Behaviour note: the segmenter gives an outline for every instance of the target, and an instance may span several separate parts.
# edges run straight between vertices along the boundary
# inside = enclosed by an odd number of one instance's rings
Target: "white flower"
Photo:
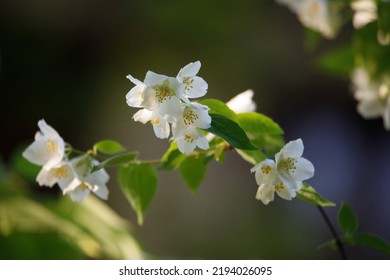
[[[364,118],[369,119],[373,118],[382,117],[384,121],[384,125],[385,129],[390,130],[390,76],[384,76],[376,80],[370,79],[369,74],[364,68],[358,68],[353,72],[352,77],[353,87],[355,92],[354,96],[359,102],[357,110]]]
[[[91,191],[100,198],[106,200],[108,197],[108,191],[106,184],[110,178],[107,173],[103,168],[93,173],[90,172],[91,164],[96,165],[99,163],[95,160],[91,160],[82,156],[80,156],[69,161],[65,160],[49,170],[41,169],[37,177],[37,181],[40,186],[46,186],[51,187],[55,184],[58,184],[64,195],[68,193],[73,201],[81,202]]]
[[[248,112],[254,112],[256,109],[256,103],[253,101],[254,91],[249,89],[237,95],[227,102],[226,105],[233,111],[237,114]]]
[[[126,98],[127,104],[132,107],[140,108],[143,100],[143,91],[145,90],[146,86],[144,83],[133,77],[129,74],[127,77],[131,82],[135,84],[135,86],[127,93]]]
[[[188,154],[192,152],[197,146],[202,149],[208,149],[209,147],[208,141],[203,133],[200,129],[208,129],[211,125],[211,118],[208,113],[209,108],[207,106],[194,102],[190,102],[188,103],[184,103],[182,107],[182,112],[180,116],[177,120],[172,126],[172,130],[173,134],[172,140],[176,141],[179,149],[183,153]]]
[[[256,181],[259,187],[256,196],[257,199],[262,201],[266,205],[271,201],[273,201],[275,191],[282,199],[290,200],[296,196],[296,192],[302,187],[302,181],[311,178],[314,174],[314,167],[310,161],[301,157],[303,152],[303,144],[301,139],[291,141],[284,146],[279,153],[275,154],[275,160],[267,159],[261,162],[252,168],[251,173],[255,172]]]
[[[59,185],[61,189],[63,189],[70,185],[78,184],[78,180],[75,176],[74,171],[72,167],[69,162],[65,160],[61,162],[54,167],[48,170],[42,168],[37,177],[37,181],[40,186],[46,186],[51,187],[55,184]]]
[[[340,19],[338,13],[338,9],[331,7],[331,4],[326,0],[277,0],[277,2],[281,3],[289,7],[296,14],[303,25],[319,32],[323,35],[328,38],[333,38],[335,35],[337,30],[340,25]]]
[[[301,139],[297,139],[286,144],[275,156],[276,166],[277,172],[282,182],[290,188],[293,188],[297,190],[301,188],[301,181],[311,178],[314,174],[314,167],[311,162],[306,159],[301,157],[303,153],[304,147],[303,143]]]
[[[150,111],[146,109],[141,109],[135,114],[134,114],[133,118],[135,121],[139,121],[143,123],[144,124],[148,122],[150,122],[153,126],[153,127],[156,137],[163,139],[168,138],[170,133],[170,126],[167,117],[162,117],[155,111]]]
[[[145,83],[146,87],[143,92],[143,101],[141,102],[141,106],[146,109],[150,111],[156,111],[156,114],[162,117],[168,116],[173,119],[177,117],[181,113],[180,96],[183,95],[184,89],[184,85],[180,84],[177,79],[163,75],[157,74],[149,70],[146,75],[144,83]]]
[[[205,136],[200,129],[192,126],[183,126],[180,122],[178,125],[173,127],[173,135],[172,139],[177,142],[178,149],[181,153],[188,154],[192,153],[196,147],[206,150],[209,148],[209,143]]]
[[[62,188],[64,194],[69,194],[73,201],[81,202],[90,192],[93,192],[95,195],[104,200],[107,200],[109,192],[106,185],[109,179],[109,175],[107,173],[104,169],[100,169],[92,174],[90,171],[91,165],[97,165],[99,161],[89,159],[84,157],[85,156],[81,156],[71,160],[70,163],[74,172],[75,179],[72,184]]]
[[[191,98],[198,98],[203,96],[207,93],[208,85],[201,77],[196,76],[200,69],[201,65],[200,61],[195,61],[197,62],[190,63],[181,69],[176,77],[179,82],[185,85],[185,93],[186,97]]]
[[[350,3],[351,7],[351,8],[354,12],[353,19],[353,25],[355,29],[359,29],[369,23],[377,19],[377,8],[376,1],[372,0],[357,0]]]
[[[290,200],[296,196],[296,190],[288,187],[281,181],[277,173],[276,166],[275,162],[271,159],[267,159],[258,164],[251,169],[251,173],[255,172],[256,181],[259,186],[256,195],[256,199],[260,200],[266,205],[270,202],[274,200],[274,193],[276,192],[282,199]]]
[[[63,140],[59,134],[51,126],[47,125],[43,119],[38,122],[38,126],[40,129],[35,136],[35,141],[23,152],[23,156],[32,163],[43,166],[43,169],[48,170],[62,161],[65,153],[65,145]]]

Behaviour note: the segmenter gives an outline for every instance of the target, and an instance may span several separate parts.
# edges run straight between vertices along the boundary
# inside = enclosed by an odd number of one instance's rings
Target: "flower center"
[[[193,143],[194,139],[194,138],[189,135],[185,134],[187,135],[184,135],[184,140],[189,143]]]
[[[283,183],[284,182],[282,182],[278,184],[274,186],[274,187],[277,192],[281,192],[285,187]]]
[[[153,125],[157,125],[157,127],[160,127],[160,120],[158,118],[150,120],[150,123]]]
[[[47,140],[46,143],[46,148],[49,153],[53,153],[57,151],[58,150],[58,146],[56,142],[53,140]]]
[[[290,172],[294,173],[296,170],[296,166],[297,160],[294,159],[290,157],[286,158],[281,161],[279,166],[284,169]]]
[[[183,78],[183,82],[185,85],[185,90],[189,90],[193,88],[193,85],[192,85],[194,81],[194,79],[189,77],[185,77]]]
[[[57,178],[59,179],[67,176],[68,172],[69,172],[68,167],[67,169],[64,165],[63,167],[60,167],[55,170],[53,175]]]
[[[267,175],[271,172],[272,168],[270,166],[266,165],[267,166],[262,166],[261,169],[262,172]]]
[[[184,122],[187,126],[190,125],[194,124],[197,119],[199,118],[197,114],[191,109],[188,107],[186,107],[183,112],[183,120]]]
[[[156,96],[157,100],[159,103],[163,103],[165,101],[169,99],[176,94],[175,93],[170,87],[169,87],[165,83],[161,85],[156,87],[155,89],[156,91]]]
[[[87,184],[83,182],[84,183],[81,183],[79,187],[83,190],[89,189],[88,185]]]

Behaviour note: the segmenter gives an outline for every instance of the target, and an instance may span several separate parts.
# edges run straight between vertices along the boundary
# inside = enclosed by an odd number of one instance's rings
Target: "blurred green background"
[[[159,158],[169,146],[169,141],[155,138],[151,127],[131,120],[136,110],[127,106],[124,95],[134,86],[125,78],[128,73],[142,81],[148,70],[173,76],[187,63],[199,60],[203,63],[199,75],[209,83],[207,98],[217,98],[224,101],[249,88],[254,90],[258,111],[271,117],[284,128],[286,141],[302,138],[305,144],[304,156],[312,161],[316,169],[316,176],[309,181],[322,195],[338,204],[343,200],[348,201],[360,216],[360,230],[373,232],[390,239],[390,226],[388,219],[390,196],[389,160],[390,156],[389,134],[384,131],[381,120],[365,121],[356,112],[349,81],[321,72],[315,64],[321,55],[334,47],[341,46],[351,39],[352,27],[347,25],[335,41],[322,41],[315,50],[310,50],[305,43],[305,31],[292,13],[271,0],[219,1],[152,1],[54,0],[0,0],[0,89],[2,106],[0,128],[2,133],[0,149],[3,165],[10,166],[13,151],[21,144],[32,143],[38,120],[43,118],[74,146],[85,150],[101,139],[112,138],[122,143],[130,150],[139,150],[142,159]],[[339,253],[317,248],[332,237],[317,209],[298,200],[288,202],[279,199],[267,206],[254,199],[257,187],[249,165],[232,152],[222,164],[212,163],[198,192],[193,196],[177,173],[159,172],[159,185],[155,200],[149,210],[143,226],[136,225],[136,217],[117,186],[116,169],[111,169],[109,206],[132,224],[132,232],[143,248],[152,258],[195,259],[339,259]],[[18,237],[17,233],[0,238],[1,258],[78,258],[84,255],[62,255],[60,246],[51,250],[51,254],[39,254],[39,246],[46,238]],[[386,257],[365,249],[347,248],[351,258],[380,259]],[[32,183],[33,197],[48,196],[59,197],[56,188],[43,190]],[[335,224],[337,209],[326,209]],[[28,256],[24,251],[25,246],[36,246]],[[108,254],[99,257],[121,258],[126,256]]]

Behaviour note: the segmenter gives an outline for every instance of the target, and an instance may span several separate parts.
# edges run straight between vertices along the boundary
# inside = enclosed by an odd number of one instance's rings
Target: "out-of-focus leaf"
[[[385,254],[390,255],[390,243],[386,240],[374,234],[368,233],[358,233],[354,235],[353,239],[355,242],[355,244],[364,247],[380,252]]]
[[[95,166],[93,166],[92,171],[93,172],[97,171],[103,168],[108,167],[119,165],[132,163],[137,157],[138,156],[138,152],[128,152],[126,153],[120,154],[107,159],[108,160],[106,160]]]
[[[181,175],[184,181],[185,181],[192,192],[195,192],[204,178],[205,174],[207,170],[207,166],[210,161],[212,158],[212,156],[204,156],[200,157],[188,157],[184,160],[179,169]]]
[[[182,163],[186,158],[186,155],[181,153],[178,149],[177,147],[177,143],[175,142],[171,142],[170,148],[168,149],[161,159],[162,163],[159,168],[161,170],[175,170],[179,168]]]
[[[352,208],[347,204],[348,203],[343,202],[339,210],[338,215],[338,222],[341,229],[346,236],[351,235],[357,230],[358,226],[358,220],[356,215]]]
[[[354,51],[351,45],[347,45],[331,51],[321,56],[317,63],[318,67],[323,70],[329,73],[342,77],[349,77],[351,73],[355,66],[355,56]]]
[[[124,147],[118,142],[114,140],[103,140],[98,142],[93,146],[93,150],[96,152],[97,151],[105,154],[109,154],[109,155],[118,153],[124,151]]]
[[[332,202],[328,200],[323,197],[312,187],[304,183],[301,188],[297,193],[297,197],[303,201],[316,205],[326,207],[331,206],[335,206],[335,203]]]
[[[122,190],[128,200],[129,200],[132,207],[137,213],[138,221],[139,224],[143,224],[144,216],[150,204],[154,197],[157,187],[157,176],[156,172],[154,168],[151,164],[136,164],[130,164],[126,166],[121,166],[119,173],[119,183]]]

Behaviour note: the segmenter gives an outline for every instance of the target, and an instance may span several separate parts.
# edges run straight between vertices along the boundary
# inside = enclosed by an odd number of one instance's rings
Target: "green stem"
[[[343,243],[337,233],[333,225],[325,211],[323,207],[321,206],[317,206],[317,207],[319,210],[327,225],[336,241],[336,244],[339,251],[341,255],[342,259],[346,260],[347,258],[348,260]]]

